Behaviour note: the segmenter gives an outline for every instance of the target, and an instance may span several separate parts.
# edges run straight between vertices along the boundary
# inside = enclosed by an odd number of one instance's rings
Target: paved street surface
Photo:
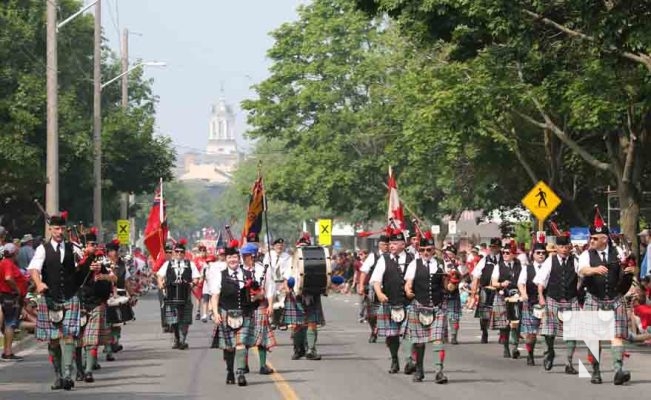
[[[640,347],[631,348],[626,364],[632,373],[632,382],[623,387],[615,387],[612,383],[612,370],[609,350],[604,351],[604,384],[594,386],[586,379],[565,375],[560,364],[551,372],[542,371],[541,362],[542,345],[538,350],[537,367],[527,367],[524,359],[508,360],[501,358],[502,350],[492,332],[489,344],[479,345],[478,322],[466,314],[462,325],[459,346],[448,346],[446,370],[449,380],[448,385],[438,385],[433,382],[434,375],[433,358],[429,348],[426,354],[426,382],[412,383],[411,376],[387,374],[390,359],[383,343],[367,344],[368,327],[357,322],[357,296],[332,295],[323,302],[328,324],[319,334],[319,350],[323,357],[321,361],[291,360],[292,349],[288,332],[280,332],[278,336],[279,345],[268,358],[278,373],[270,376],[257,375],[257,356],[252,356],[248,387],[225,386],[225,369],[221,351],[209,348],[210,323],[195,323],[191,328],[189,340],[190,350],[171,350],[171,335],[161,333],[157,302],[155,293],[141,300],[136,311],[138,319],[124,328],[124,351],[117,354],[117,361],[111,363],[101,360],[101,370],[95,372],[96,383],[78,383],[73,392],[51,391],[52,375],[44,345],[21,352],[27,359],[17,364],[0,363],[0,400],[81,398],[96,400],[123,399],[210,399],[223,398],[254,399],[353,399],[426,398],[450,396],[457,399],[477,398],[496,399],[525,397],[529,400],[594,398],[643,398],[651,387],[651,351]],[[585,348],[576,352],[585,358]]]

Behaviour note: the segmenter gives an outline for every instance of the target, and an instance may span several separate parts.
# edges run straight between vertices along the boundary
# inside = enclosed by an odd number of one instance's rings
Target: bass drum
[[[294,256],[292,268],[294,277],[296,281],[295,288],[296,295],[307,294],[315,295],[320,294],[325,294],[329,285],[332,273],[331,268],[331,260],[328,248],[318,246],[306,246],[297,248]]]

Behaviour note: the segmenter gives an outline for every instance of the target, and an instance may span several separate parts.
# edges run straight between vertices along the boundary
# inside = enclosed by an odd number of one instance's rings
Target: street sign
[[[449,221],[448,224],[448,233],[451,235],[456,235],[457,231],[457,222],[455,221]]]
[[[328,246],[332,245],[332,219],[319,219],[318,222],[318,239],[319,245],[324,246]]]
[[[522,204],[540,221],[545,220],[561,203],[561,199],[554,193],[550,187],[546,185],[544,181],[539,181],[522,200]]]
[[[121,245],[130,245],[130,220],[117,220],[117,236],[119,241]]]
[[[440,233],[440,225],[432,225],[431,228],[431,233],[435,235],[441,234]]]

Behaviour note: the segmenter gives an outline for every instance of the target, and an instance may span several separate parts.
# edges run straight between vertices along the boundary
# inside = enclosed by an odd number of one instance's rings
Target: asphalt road
[[[368,326],[357,322],[357,296],[332,295],[323,301],[328,325],[320,331],[318,349],[324,358],[320,361],[291,360],[292,348],[288,332],[278,332],[279,345],[269,356],[268,361],[278,372],[268,376],[257,375],[257,357],[252,354],[250,363],[252,372],[247,376],[249,387],[225,386],[225,369],[221,351],[209,348],[210,323],[195,322],[190,331],[189,340],[190,350],[171,350],[171,335],[161,333],[157,300],[155,293],[141,300],[136,310],[138,320],[124,327],[123,342],[125,350],[117,354],[115,362],[100,361],[103,368],[95,373],[96,382],[92,384],[78,383],[72,392],[50,391],[53,376],[44,345],[21,351],[26,360],[18,363],[0,363],[0,400],[81,398],[96,400],[127,399],[209,399],[234,397],[240,399],[366,399],[427,398],[435,397],[499,399],[525,397],[529,400],[595,398],[643,398],[651,387],[651,349],[630,346],[626,366],[632,373],[632,381],[623,387],[612,385],[612,365],[609,350],[603,352],[603,385],[592,385],[588,379],[565,375],[561,364],[549,372],[542,371],[542,345],[537,351],[537,367],[527,367],[525,359],[514,360],[504,359],[495,334],[491,333],[489,344],[479,344],[478,321],[465,314],[461,326],[460,345],[447,347],[446,372],[450,382],[444,386],[434,383],[433,356],[429,348],[425,356],[426,374],[424,383],[412,383],[410,376],[387,374],[390,358],[384,343],[368,344]],[[559,342],[557,362],[562,362],[562,346]],[[584,348],[576,351],[585,360],[586,352]]]

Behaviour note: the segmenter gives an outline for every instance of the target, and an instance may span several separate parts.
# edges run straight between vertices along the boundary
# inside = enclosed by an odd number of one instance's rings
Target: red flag
[[[164,246],[168,233],[165,214],[162,183],[162,179],[158,190],[157,189],[152,207],[148,219],[144,234],[144,243],[155,262],[152,270],[155,272],[161,267],[165,260],[165,255]]]
[[[262,218],[265,205],[263,182],[261,175],[255,182],[252,189],[248,208],[242,234],[242,239],[247,239],[252,234],[258,236],[262,228]]]
[[[388,224],[391,225],[392,221],[398,229],[403,230],[406,228],[404,220],[404,214],[402,205],[399,199],[396,182],[393,176],[391,167],[389,167],[389,172],[388,187],[389,191],[388,198]]]

